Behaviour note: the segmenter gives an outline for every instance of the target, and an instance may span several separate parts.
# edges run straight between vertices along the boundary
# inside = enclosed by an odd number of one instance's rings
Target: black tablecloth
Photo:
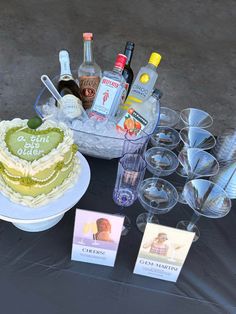
[[[37,233],[30,233],[19,230],[10,223],[0,221],[0,314],[75,314],[86,313],[91,314],[142,313],[199,313],[203,314],[216,313],[236,313],[236,281],[235,277],[236,269],[236,206],[235,201],[230,213],[225,217],[218,220],[203,218],[198,223],[201,233],[200,239],[191,248],[177,283],[173,283],[133,274],[133,269],[141,241],[142,235],[135,226],[135,220],[138,214],[144,211],[137,200],[134,205],[124,210],[132,221],[132,229],[126,237],[122,237],[119,247],[115,268],[72,261],[70,261],[74,222],[75,208],[71,209],[56,226],[46,231]],[[119,207],[115,205],[112,199],[112,192],[116,176],[117,160],[111,161],[87,158],[91,168],[91,182],[87,192],[76,206],[80,208],[112,213],[119,213]],[[178,204],[170,213],[160,216],[160,220],[163,225],[174,227],[179,220],[190,218],[193,211],[186,205]],[[171,182],[176,177],[168,177]]]

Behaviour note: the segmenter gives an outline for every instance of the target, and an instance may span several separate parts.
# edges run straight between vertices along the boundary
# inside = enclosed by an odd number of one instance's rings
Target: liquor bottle
[[[125,79],[126,83],[126,85],[125,87],[127,91],[127,95],[129,93],[133,79],[133,71],[131,67],[131,62],[134,48],[135,44],[132,42],[128,41],[125,48],[124,55],[128,56],[127,57],[126,65],[125,66],[124,70],[122,74]]]
[[[161,60],[161,55],[155,52],[154,51],[151,55],[147,65],[141,68],[138,73],[132,86],[129,94],[123,106],[122,104],[120,109],[127,110],[130,105],[135,102],[140,103],[144,101],[152,94],[154,86],[158,77],[157,71],[156,71],[159,64]]]
[[[68,52],[65,50],[61,50],[59,53],[59,58],[61,69],[60,77],[59,80],[57,88],[59,93],[63,96],[68,94],[72,94],[78,98],[80,98],[79,87],[77,83],[75,81],[72,75],[70,67],[70,61]]]
[[[138,135],[140,131],[147,129],[151,123],[152,131],[159,119],[160,109],[160,103],[159,103],[162,93],[157,89],[155,89],[150,97],[145,101],[142,104],[135,102],[131,105],[117,124],[117,131],[127,132],[131,135]]]
[[[83,63],[79,66],[78,73],[80,89],[80,93],[82,102],[85,109],[87,109],[91,108],[94,99],[96,94],[97,89],[99,85],[100,79],[102,74],[101,69],[95,62],[93,55],[92,43],[93,41],[93,34],[91,33],[85,33],[83,34],[84,46],[84,56]]]
[[[89,116],[95,116],[99,120],[103,120],[107,118],[112,117],[115,115],[122,100],[122,95],[125,88],[125,80],[122,74],[126,61],[127,57],[122,54],[118,54],[112,71],[104,71],[104,73],[98,88]]]

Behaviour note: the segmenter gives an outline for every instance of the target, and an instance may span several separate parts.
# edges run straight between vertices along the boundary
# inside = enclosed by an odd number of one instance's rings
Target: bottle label
[[[110,112],[112,108],[113,103],[117,93],[118,88],[120,87],[121,83],[111,79],[108,77],[104,76],[101,80],[96,97],[95,101],[93,104],[92,111],[96,111],[96,112],[105,116],[109,115]]]
[[[99,84],[100,80],[100,77],[96,76],[81,76],[79,79],[80,92],[81,98],[83,105],[84,108],[87,109],[91,108],[93,100],[94,100]]]
[[[129,108],[127,112],[121,119],[116,126],[117,130],[124,132],[128,132],[131,135],[138,135],[140,131],[144,129],[147,126],[148,122],[147,120],[136,111],[132,108]]]
[[[72,119],[77,118],[82,115],[83,111],[81,101],[76,97],[72,95],[66,95],[62,97],[62,101],[61,102],[62,108],[61,108],[63,112],[67,118]]]

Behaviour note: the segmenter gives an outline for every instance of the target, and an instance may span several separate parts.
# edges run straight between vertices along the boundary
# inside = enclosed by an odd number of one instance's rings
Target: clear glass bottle
[[[125,84],[126,82],[122,74],[127,58],[124,54],[118,54],[112,71],[104,71],[103,76],[99,85],[98,90],[91,109],[89,116],[95,116],[99,120],[103,120],[107,118],[115,116],[115,115],[122,100],[122,95],[125,88]]]
[[[91,108],[94,99],[97,91],[102,73],[100,66],[95,62],[93,55],[92,43],[93,41],[93,33],[83,33],[84,47],[84,56],[83,63],[79,66],[78,73],[80,92],[82,103],[84,108],[87,109]]]
[[[129,106],[135,102],[137,103],[141,103],[145,101],[152,94],[154,86],[158,77],[157,68],[161,60],[161,55],[155,52],[153,52],[150,57],[147,65],[143,67],[141,67],[138,73],[132,86],[129,94],[124,104],[125,105],[121,105],[121,109],[126,110],[130,107]]]
[[[117,124],[117,130],[124,132],[127,132],[132,135],[138,135],[141,130],[147,130],[151,124],[152,130],[156,125],[159,119],[160,111],[160,103],[159,103],[162,93],[157,89],[155,89],[150,97],[145,101],[141,104],[136,102],[132,104],[124,114],[120,120]]]

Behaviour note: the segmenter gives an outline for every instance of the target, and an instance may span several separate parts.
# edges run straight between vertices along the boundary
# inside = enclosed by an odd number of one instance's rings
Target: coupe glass
[[[213,120],[211,116],[206,112],[205,111],[194,108],[189,108],[182,110],[180,113],[180,117],[182,121],[186,126],[191,127],[196,127],[207,128],[211,126],[213,122]]]
[[[138,197],[139,200],[144,209],[148,212],[147,213],[143,213],[138,216],[136,220],[136,224],[139,230],[143,232],[146,226],[147,222],[156,223],[158,224],[159,222],[157,218],[157,214],[165,214],[169,212],[176,204],[178,199],[178,194],[175,188],[172,184],[165,180],[158,178],[153,177],[143,180],[139,188]]]
[[[179,133],[174,129],[169,127],[163,126],[159,127],[158,126],[154,133],[151,137],[151,142],[152,146],[157,147],[163,147],[167,148],[171,150],[173,149],[179,144],[180,140]]]
[[[208,131],[204,129],[197,127],[188,127],[181,129],[181,130],[179,134],[180,138],[184,144],[184,148],[199,148],[203,150],[208,150],[214,147],[216,143],[216,141],[213,135]]]
[[[186,150],[183,150],[179,153],[178,158],[180,165],[176,171],[180,176],[187,177],[186,182],[201,177],[208,177],[216,174],[219,170],[219,164],[215,158],[209,153],[197,148],[190,148]],[[179,202],[185,204],[187,203],[182,192],[183,187],[178,186],[177,189],[179,193]]]
[[[145,172],[146,168],[146,163],[140,154],[125,154],[119,161],[116,180],[115,185],[113,192],[113,201],[122,208],[131,206],[138,197],[138,190],[141,183],[144,177]],[[131,223],[129,218],[125,215],[124,226],[122,234],[123,235],[127,234],[130,228]]]
[[[188,205],[192,208],[194,212],[191,221],[181,221],[175,226],[179,229],[195,232],[195,236],[194,241],[197,241],[200,235],[199,230],[195,224],[199,219],[202,216],[210,218],[219,218],[223,217],[228,214],[231,208],[231,201],[228,197],[226,193],[221,187],[214,183],[210,181],[201,179],[195,179],[186,183],[183,191],[184,197]]]
[[[179,162],[177,156],[171,151],[165,148],[159,147],[155,147],[148,149],[145,153],[145,159],[147,163],[147,169],[155,176],[167,176],[174,172],[178,166]]]
[[[161,107],[160,110],[160,115],[159,126],[163,126],[174,127],[177,125],[180,119],[180,117],[179,112],[176,111],[167,107]]]

